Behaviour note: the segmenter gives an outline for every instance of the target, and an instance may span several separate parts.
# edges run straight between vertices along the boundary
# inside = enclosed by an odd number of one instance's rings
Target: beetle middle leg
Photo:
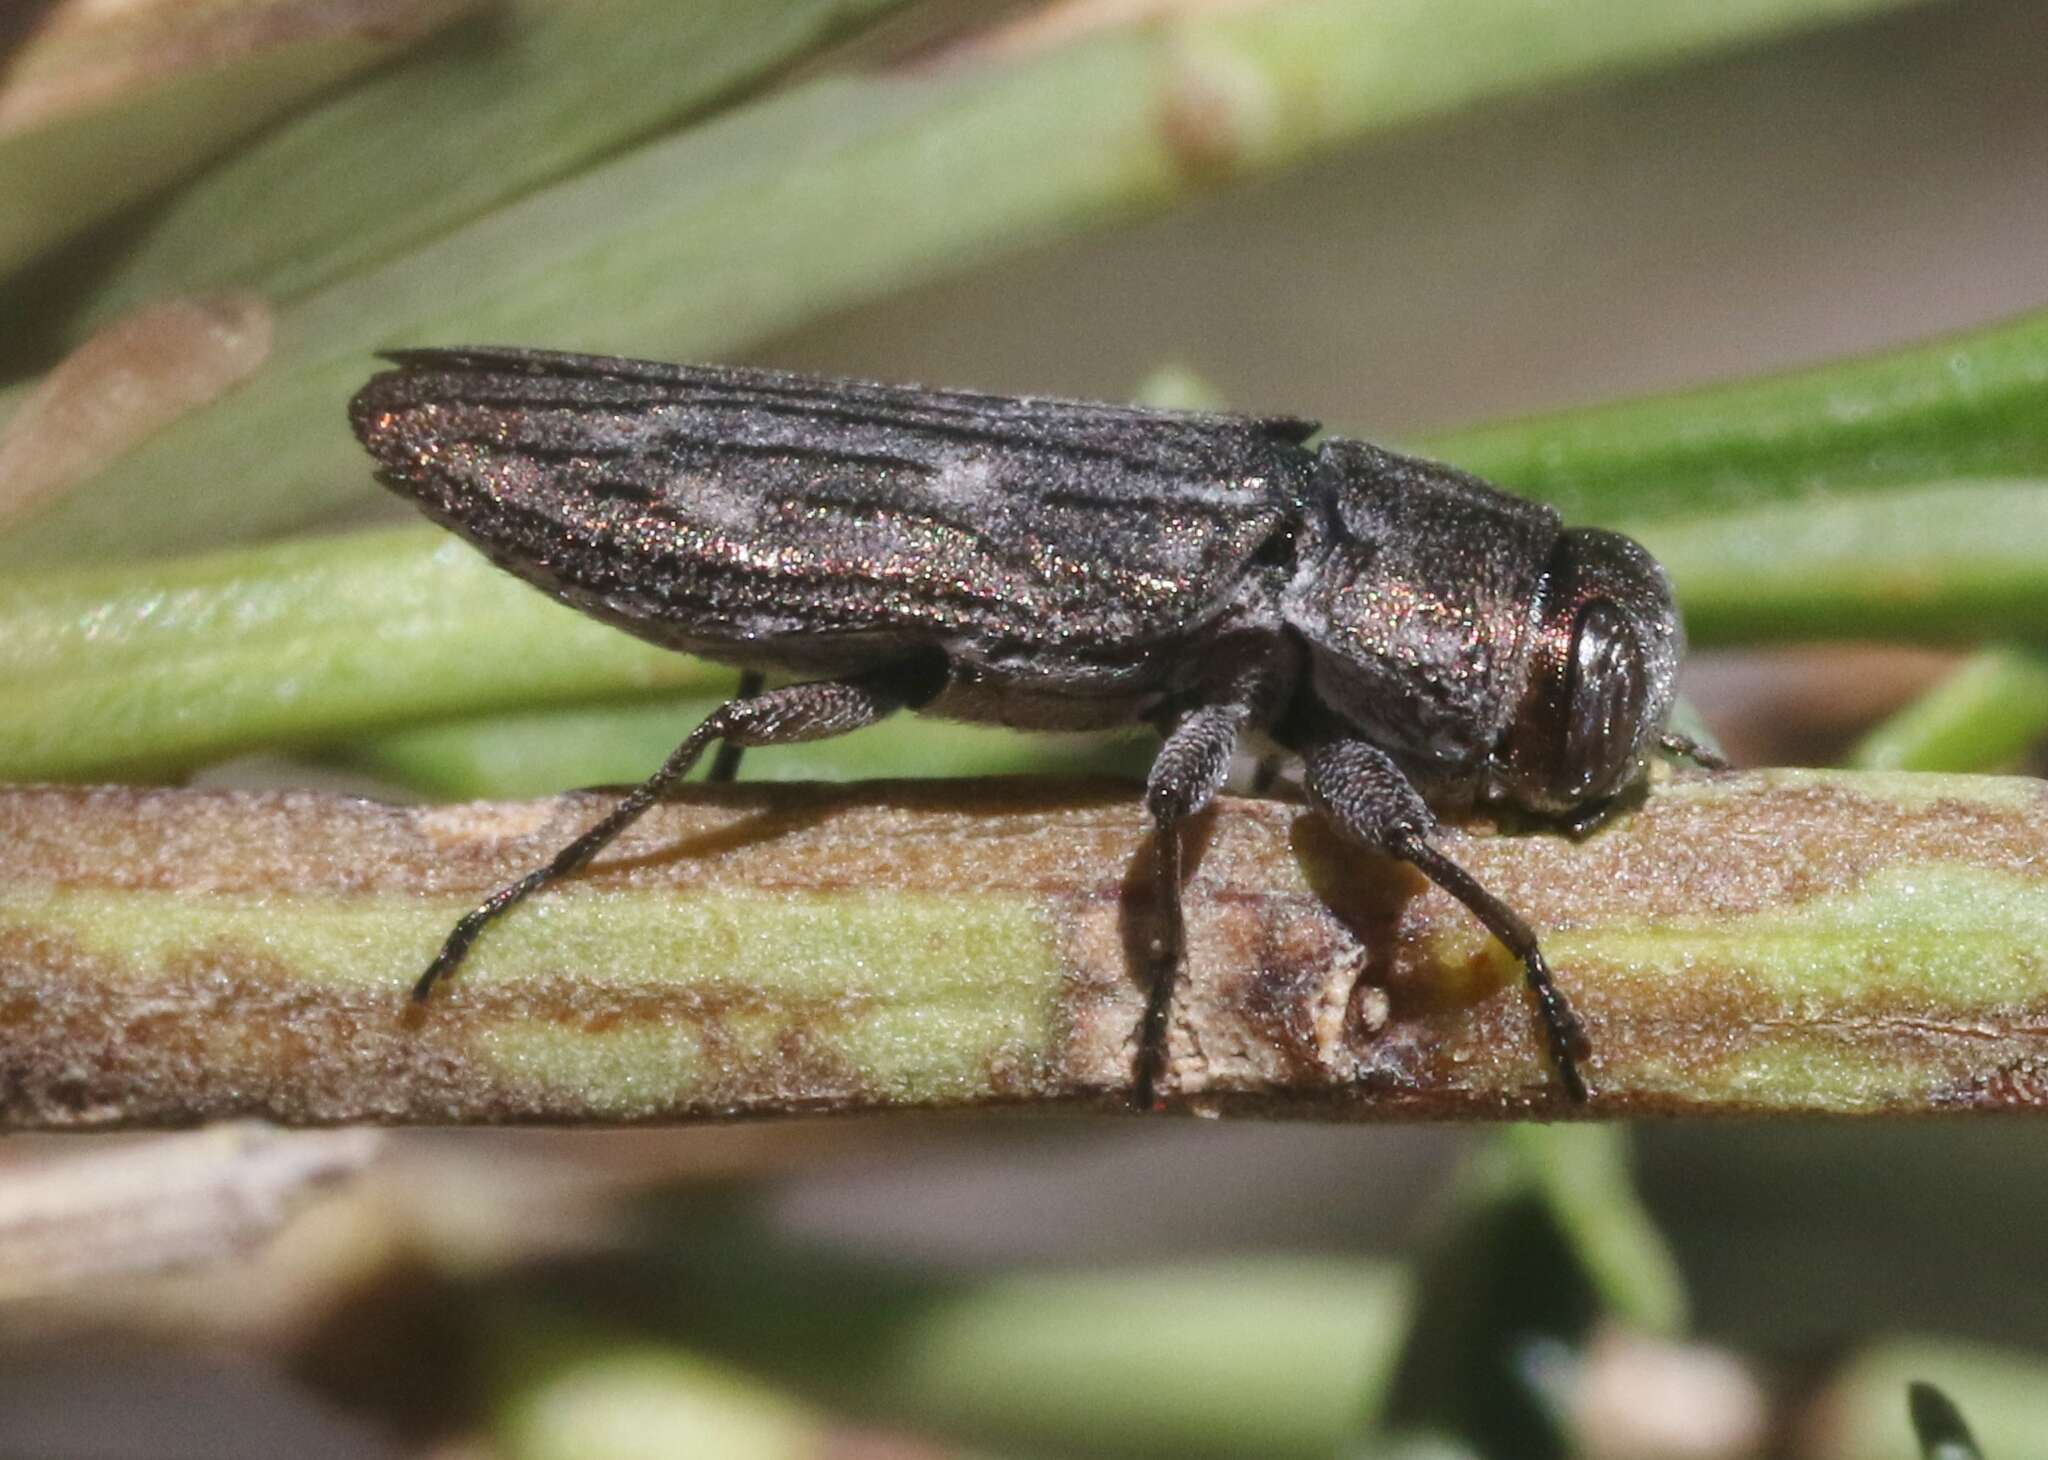
[[[1156,932],[1150,949],[1152,966],[1138,1048],[1133,1097],[1139,1109],[1156,1109],[1157,1087],[1166,1067],[1169,1017],[1186,958],[1182,900],[1183,824],[1208,806],[1227,779],[1236,746],[1245,731],[1269,723],[1289,689],[1293,675],[1285,653],[1266,640],[1254,640],[1226,651],[1195,706],[1178,715],[1151,767],[1144,800],[1155,824],[1154,909]]]
[[[576,873],[681,780],[714,741],[764,747],[830,738],[873,724],[897,710],[919,706],[933,697],[943,685],[944,662],[917,662],[886,667],[842,680],[822,680],[787,686],[750,698],[729,700],[697,726],[648,779],[625,796],[602,819],[563,848],[544,866],[501,888],[459,920],[412,991],[415,1000],[425,1002],[438,982],[458,967],[481,932],[498,917],[537,890]]]
[[[1362,740],[1338,737],[1312,742],[1305,751],[1307,789],[1311,802],[1348,841],[1408,862],[1466,907],[1521,964],[1538,1008],[1550,1054],[1570,1100],[1584,1103],[1590,1094],[1578,1064],[1591,1050],[1581,1023],[1553,979],[1533,931],[1517,912],[1483,887],[1435,844],[1439,824],[1403,773],[1383,751]]]

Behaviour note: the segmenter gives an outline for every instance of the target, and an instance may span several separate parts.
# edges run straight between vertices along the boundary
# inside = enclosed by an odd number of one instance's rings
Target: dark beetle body
[[[1177,939],[1178,823],[1213,795],[1240,732],[1265,731],[1306,757],[1312,799],[1354,839],[1417,862],[1526,955],[1567,1078],[1576,1030],[1523,927],[1434,851],[1428,805],[1504,799],[1550,813],[1604,801],[1638,780],[1670,708],[1681,636],[1661,570],[1627,538],[1562,527],[1555,514],[1454,470],[1341,439],[1310,450],[1313,423],[1289,418],[1173,413],[517,350],[406,351],[351,403],[352,422],[390,484],[506,568],[569,603],[656,643],[744,666],[823,676],[855,700],[789,699],[795,713],[763,728],[724,722],[714,731],[736,745],[832,734],[897,707],[1031,728],[1086,728],[1149,720],[1168,734],[1147,799],[1167,836]],[[443,951],[451,967],[475,929]]]
[[[1307,450],[1314,423],[1292,418],[1179,413],[823,380],[772,372],[506,350],[404,352],[354,400],[352,418],[392,484],[509,571],[641,638],[720,661],[807,674],[846,675],[932,649],[946,656],[947,686],[924,712],[1031,728],[1095,728],[1152,718],[1190,685],[1219,636],[1268,635],[1275,660],[1338,658],[1344,669],[1322,675],[1324,697],[1440,796],[1484,795],[1486,761],[1506,729],[1540,628],[1540,585],[1562,533],[1556,514],[1451,469],[1346,440]],[[1370,615],[1343,610],[1352,595],[1371,598]]]

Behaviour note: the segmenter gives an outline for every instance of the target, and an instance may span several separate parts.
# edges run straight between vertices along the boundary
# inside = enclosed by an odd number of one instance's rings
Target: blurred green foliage
[[[1901,0],[1733,0],[1707,7],[1619,0],[1304,0],[1111,23],[1068,44],[864,70],[820,64],[819,48],[890,10],[890,0],[756,0],[695,4],[513,0],[231,147],[255,120],[370,60],[360,43],[205,71],[101,107],[75,136],[0,136],[3,190],[47,203],[7,256],[0,429],[35,387],[31,371],[125,310],[162,296],[253,288],[276,310],[277,348],[258,376],[0,533],[0,775],[167,777],[252,748],[309,750],[438,795],[516,794],[637,773],[728,683],[722,673],[641,646],[529,594],[427,528],[219,549],[313,524],[371,491],[340,412],[378,347],[498,338],[678,357],[722,355],[824,313],[1432,117],[1896,8]],[[1633,1200],[1612,1132],[1525,1130],[1498,1135],[1449,1198],[1434,1243],[1414,1267],[1270,1258],[1175,1270],[955,1282],[827,1267],[704,1234],[659,1286],[674,1333],[533,1316],[502,1328],[496,1432],[507,1456],[657,1454],[679,1432],[734,1457],[813,1454],[829,1432],[821,1400],[1045,1454],[1378,1454],[1383,1424],[1407,1427],[1415,1453],[1573,1454],[1574,1435],[1528,1362],[1548,1344],[1574,1350],[1599,1320],[1669,1332],[1685,1311],[1670,1259]],[[1862,744],[1857,762],[1879,769],[2007,768],[2047,733],[2048,314],[1967,336],[1809,371],[1442,435],[1422,445],[1589,519],[1637,530],[1672,568],[1701,643],[1875,632],[1991,645]],[[1802,1456],[1912,1456],[1902,1397],[1909,1379],[1938,1378],[1999,1460],[2044,1452],[2048,1367],[2034,1358],[1901,1338],[1847,1364],[1825,1394],[1831,1426]],[[1050,750],[975,731],[934,727],[789,756],[776,774],[933,774],[1132,765],[1130,747],[1093,741]],[[217,151],[221,160],[107,232],[64,238]],[[80,155],[127,163],[60,197]],[[812,1401],[720,1367],[740,1358]]]

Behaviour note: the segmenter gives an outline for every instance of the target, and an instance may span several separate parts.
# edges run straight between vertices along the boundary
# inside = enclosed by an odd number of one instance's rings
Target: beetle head
[[[1529,809],[1546,812],[1572,810],[1621,792],[1639,778],[1673,708],[1683,634],[1668,580],[1656,561],[1628,536],[1595,529],[1575,529],[1560,536],[1545,574],[1535,640],[1522,697],[1491,759],[1497,791]]]

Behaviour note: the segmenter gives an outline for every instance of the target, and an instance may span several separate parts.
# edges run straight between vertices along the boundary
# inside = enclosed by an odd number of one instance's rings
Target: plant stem
[[[514,910],[429,1008],[409,1004],[409,986],[459,911],[539,861],[597,815],[605,798],[406,809],[323,795],[48,789],[0,792],[0,1007],[7,1021],[0,1122],[15,1128],[177,1124],[248,1114],[287,1122],[616,1121],[989,1104],[1121,1106],[1129,1095],[1148,937],[1144,814],[1121,787],[1017,783],[742,787],[661,807],[588,873]],[[1585,843],[1541,835],[1454,835],[1452,852],[1535,923],[1592,1036],[1593,1115],[1718,1111],[1872,1113],[2041,1106],[2048,1045],[2048,825],[2041,783],[1983,778],[1774,772],[1679,778]],[[1166,1093],[1183,1109],[1333,1118],[1572,1115],[1544,1061],[1514,964],[1458,906],[1407,869],[1347,850],[1297,805],[1231,800],[1197,830],[1187,903],[1191,944]]]

